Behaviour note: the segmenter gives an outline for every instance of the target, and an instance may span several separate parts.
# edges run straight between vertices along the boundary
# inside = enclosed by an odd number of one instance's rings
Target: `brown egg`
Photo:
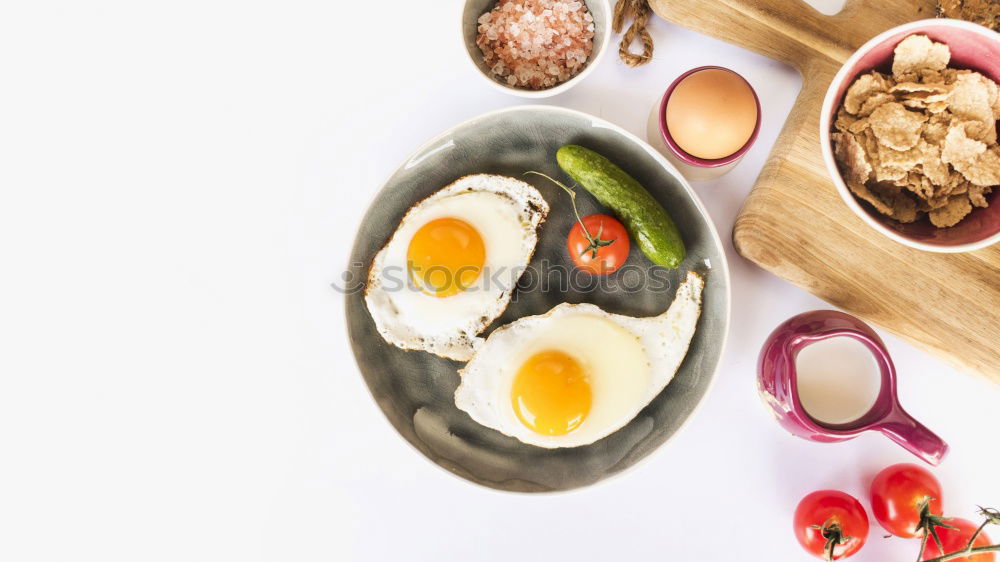
[[[734,72],[721,69],[706,69],[687,76],[674,89],[667,102],[666,113],[666,124],[672,138],[683,151],[697,158],[713,160],[727,157],[741,149],[751,137],[756,126],[758,115],[757,103],[752,89],[746,81]]]

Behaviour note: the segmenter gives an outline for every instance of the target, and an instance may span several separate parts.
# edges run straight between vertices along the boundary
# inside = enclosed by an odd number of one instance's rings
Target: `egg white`
[[[406,214],[387,244],[374,257],[369,273],[365,296],[366,304],[378,331],[387,342],[401,348],[421,350],[460,361],[469,360],[483,340],[476,336],[506,309],[517,281],[529,262],[538,240],[537,232],[550,207],[531,184],[505,176],[479,174],[463,177],[413,206]],[[462,292],[443,298],[426,294],[412,283],[407,272],[407,253],[410,242],[417,230],[432,220],[448,217],[461,219],[475,228],[482,238],[485,249],[484,269],[477,280]]]
[[[700,315],[703,280],[692,271],[678,288],[669,309],[657,317],[639,318],[609,313],[592,304],[559,304],[544,315],[525,317],[493,331],[475,355],[460,372],[461,382],[455,394],[456,405],[479,423],[530,444],[546,448],[573,447],[590,444],[616,431],[628,423],[666,387],[685,357]],[[563,436],[547,436],[536,433],[520,422],[512,405],[511,392],[516,372],[528,357],[545,350],[560,350],[577,359],[588,373],[592,394],[591,410],[578,428]]]

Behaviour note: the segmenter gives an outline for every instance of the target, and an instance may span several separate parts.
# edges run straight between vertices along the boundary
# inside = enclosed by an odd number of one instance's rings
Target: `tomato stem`
[[[588,242],[588,246],[579,255],[581,257],[589,252],[592,259],[596,259],[598,251],[602,248],[612,245],[616,240],[604,240],[600,238],[603,231],[603,223],[600,227],[596,236],[591,235],[583,222],[576,205],[576,192],[571,188],[543,173],[535,171],[529,171],[524,174],[534,174],[545,178],[554,183],[567,193],[570,197],[573,210],[575,216],[582,229],[584,236]]]
[[[1000,552],[1000,544],[973,548],[973,544],[988,524],[1000,525],[1000,511],[992,508],[980,508],[980,514],[986,518],[973,534],[966,545],[962,550],[957,551],[924,561],[925,562],[945,562],[958,558],[970,558],[978,554],[993,552]],[[924,532],[918,562],[922,560],[929,534],[934,537],[940,550],[944,550],[933,526],[938,526],[955,529],[954,527],[940,522],[947,519],[932,515],[926,509],[931,498],[926,498],[921,507],[921,522],[917,529],[930,525],[931,533]],[[926,515],[927,523],[923,520]]]
[[[834,558],[834,550],[836,546],[845,544],[850,541],[852,537],[844,535],[839,523],[835,522],[830,523],[829,519],[823,526],[814,525],[812,528],[821,530],[822,537],[826,539],[826,543],[824,547],[824,559],[827,562],[833,562]]]
[[[979,536],[984,528],[991,522],[991,518],[987,518],[977,529],[970,538],[965,549],[969,551],[972,547],[975,541]]]
[[[930,503],[936,499],[929,496],[925,496],[919,505],[920,519],[915,530],[916,533],[923,532],[923,538],[921,542],[921,548],[918,554],[918,562],[922,559],[929,538],[933,539],[936,545],[940,551],[945,550],[937,532],[937,528],[941,527],[954,530],[954,527],[945,522],[951,519],[940,516],[931,513],[930,508]]]
[[[925,551],[929,536],[926,532],[922,537],[920,549],[918,553],[917,562],[921,562]]]
[[[946,562],[958,558],[974,556],[978,554],[993,552],[1000,552],[1000,544],[969,549],[965,549],[935,558],[924,561],[925,562]]]
[[[980,510],[979,514],[987,518],[987,522],[996,525],[1000,525],[1000,513],[997,509],[991,508],[985,508],[978,506]]]

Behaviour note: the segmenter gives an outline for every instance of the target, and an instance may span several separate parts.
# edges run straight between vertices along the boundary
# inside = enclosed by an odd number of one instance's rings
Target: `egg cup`
[[[670,84],[660,101],[651,110],[647,124],[647,139],[650,144],[671,161],[688,180],[695,181],[711,180],[721,176],[733,169],[754,144],[761,126],[761,106],[755,90],[742,76],[727,68],[715,66],[704,66],[692,69],[682,74]],[[754,97],[757,113],[756,123],[750,137],[742,147],[731,155],[718,159],[704,159],[696,157],[686,152],[676,143],[671,135],[666,122],[666,111],[669,99],[675,89],[683,80],[692,75],[705,70],[721,70],[733,73],[746,83]]]

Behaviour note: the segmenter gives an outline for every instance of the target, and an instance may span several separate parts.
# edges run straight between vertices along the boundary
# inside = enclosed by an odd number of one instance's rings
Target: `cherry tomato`
[[[969,540],[978,528],[976,524],[964,519],[956,518],[947,521],[947,524],[957,528],[951,529],[940,527],[936,529],[944,549],[939,549],[936,543],[932,538],[928,539],[922,560],[928,560],[965,549]],[[953,558],[952,562],[994,562],[995,558],[994,553],[990,552],[975,555],[970,557]],[[990,546],[991,542],[988,536],[981,532],[973,543],[973,547]]]
[[[596,275],[605,275],[614,272],[624,264],[629,254],[630,244],[628,234],[624,226],[615,218],[605,215],[590,215],[575,223],[568,236],[567,247],[574,264],[581,269]]]
[[[890,466],[880,472],[873,480],[870,488],[873,516],[884,529],[895,536],[907,538],[922,536],[923,532],[918,528],[921,518],[921,506],[925,501],[929,501],[928,507],[931,515],[941,515],[942,496],[940,483],[929,471],[915,464],[903,463]]]
[[[805,550],[827,560],[829,549],[833,544],[833,560],[843,559],[856,553],[865,543],[869,530],[869,522],[867,514],[858,500],[852,496],[842,492],[831,490],[824,490],[811,493],[803,498],[796,509],[794,517],[794,530],[796,537]]]

